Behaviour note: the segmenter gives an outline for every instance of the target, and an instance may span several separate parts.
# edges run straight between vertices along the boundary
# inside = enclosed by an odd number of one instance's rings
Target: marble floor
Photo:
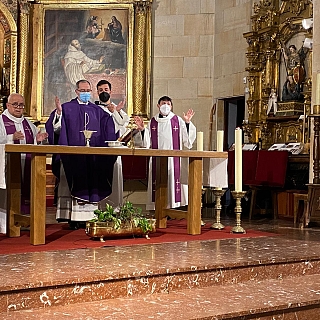
[[[275,220],[259,217],[249,222],[244,218],[242,224],[243,228],[273,232],[274,236],[267,237],[208,241],[199,241],[117,247],[29,253],[8,255],[0,255],[0,269],[2,274],[0,284],[0,319],[167,319],[255,319],[267,320],[276,319],[320,319],[320,312],[316,306],[320,306],[320,228],[294,228],[292,220]],[[226,225],[234,225],[233,217],[223,216],[221,221]],[[47,223],[54,223],[54,210],[48,210]],[[212,223],[212,219],[204,218],[205,223]],[[211,216],[207,208],[206,217]]]

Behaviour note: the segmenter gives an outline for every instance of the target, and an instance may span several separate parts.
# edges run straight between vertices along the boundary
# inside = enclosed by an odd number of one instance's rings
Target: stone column
[[[26,95],[26,88],[27,82],[26,75],[28,74],[27,70],[28,62],[28,53],[29,31],[29,18],[30,4],[25,0],[19,0],[19,6],[20,10],[19,15],[19,34],[18,41],[19,59],[18,78],[18,82],[17,91],[24,96]]]
[[[140,115],[147,119],[147,115],[150,113],[150,61],[151,19],[151,8],[152,0],[139,0],[135,2],[134,42],[133,57],[133,79],[132,83],[133,97],[133,115]]]

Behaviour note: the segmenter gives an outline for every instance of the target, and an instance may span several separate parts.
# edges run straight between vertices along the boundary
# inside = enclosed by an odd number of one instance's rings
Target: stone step
[[[209,319],[248,319],[265,320],[280,319],[284,320],[295,319],[306,319],[311,320],[320,319],[320,273],[306,276],[290,277],[282,279],[271,279],[260,281],[251,280],[246,282],[201,288],[185,289],[168,293],[161,293],[123,298],[118,298],[93,302],[79,303],[69,305],[40,309],[24,310],[4,313],[0,313],[0,319],[35,319],[39,320],[46,319],[91,319],[134,320],[149,319],[174,320]]]
[[[194,289],[212,287],[218,287],[235,284],[260,282],[266,279],[273,280],[279,280],[294,277],[310,276],[319,272],[320,259],[298,261],[287,261],[282,263],[274,262],[254,262],[241,264],[237,263],[211,266],[205,265],[172,268],[168,270],[162,270],[155,268],[148,268],[148,270],[130,273],[117,273],[112,276],[97,274],[93,276],[84,272],[81,278],[56,276],[55,281],[37,279],[24,283],[17,283],[13,286],[0,286],[0,312],[53,307],[84,302],[89,302],[128,297],[138,297],[143,295],[166,294],[187,289]]]
[[[115,247],[96,249],[84,249],[52,252],[48,253],[44,252],[16,255],[5,255],[1,257],[0,269],[5,276],[0,283],[0,312],[6,312],[24,310],[30,310],[88,302],[95,302],[103,300],[130,297],[134,298],[141,296],[175,292],[187,289],[193,289],[231,285],[248,282],[257,282],[269,279],[284,279],[295,276],[307,276],[318,273],[320,269],[320,249],[318,244],[314,244],[312,248],[302,241],[282,240],[276,237],[267,239],[269,244],[265,245],[265,239],[241,239],[242,247],[238,247],[240,239],[219,241],[200,241],[153,245],[145,245],[129,247]],[[252,248],[257,246],[256,253]]]

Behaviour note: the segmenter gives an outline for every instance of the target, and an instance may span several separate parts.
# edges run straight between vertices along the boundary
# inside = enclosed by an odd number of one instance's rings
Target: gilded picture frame
[[[59,98],[62,103],[76,97],[75,90],[76,81],[86,78],[92,85],[92,102],[98,100],[96,86],[97,82],[103,79],[108,80],[112,86],[112,100],[116,103],[121,100],[126,99],[125,112],[132,114],[132,82],[134,7],[132,1],[118,1],[114,3],[70,1],[64,4],[50,1],[43,1],[33,6],[33,66],[30,116],[44,122],[49,115],[51,111],[55,109],[55,96]]]
[[[16,92],[17,88],[16,78],[17,62],[17,26],[15,21],[12,15],[8,9],[4,4],[0,2],[0,22],[4,31],[2,44],[1,42],[0,47],[0,51],[2,52],[2,56],[0,62],[2,68],[0,74],[0,89],[2,95],[6,96],[12,92]],[[0,112],[2,108],[0,105]]]

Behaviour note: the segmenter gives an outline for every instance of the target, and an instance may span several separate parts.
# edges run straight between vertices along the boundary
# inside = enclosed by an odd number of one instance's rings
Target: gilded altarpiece
[[[312,28],[304,29],[302,25],[303,19],[311,18],[313,10],[312,1],[308,0],[261,0],[254,4],[252,18],[252,31],[243,35],[248,43],[247,56],[248,65],[246,69],[248,73],[248,97],[247,101],[248,115],[248,123],[244,125],[244,130],[248,135],[250,143],[262,142],[262,148],[266,149],[275,143],[302,142],[309,142],[309,132],[308,117],[310,113],[311,99],[311,75],[312,47],[304,45],[305,38],[312,39]]]

